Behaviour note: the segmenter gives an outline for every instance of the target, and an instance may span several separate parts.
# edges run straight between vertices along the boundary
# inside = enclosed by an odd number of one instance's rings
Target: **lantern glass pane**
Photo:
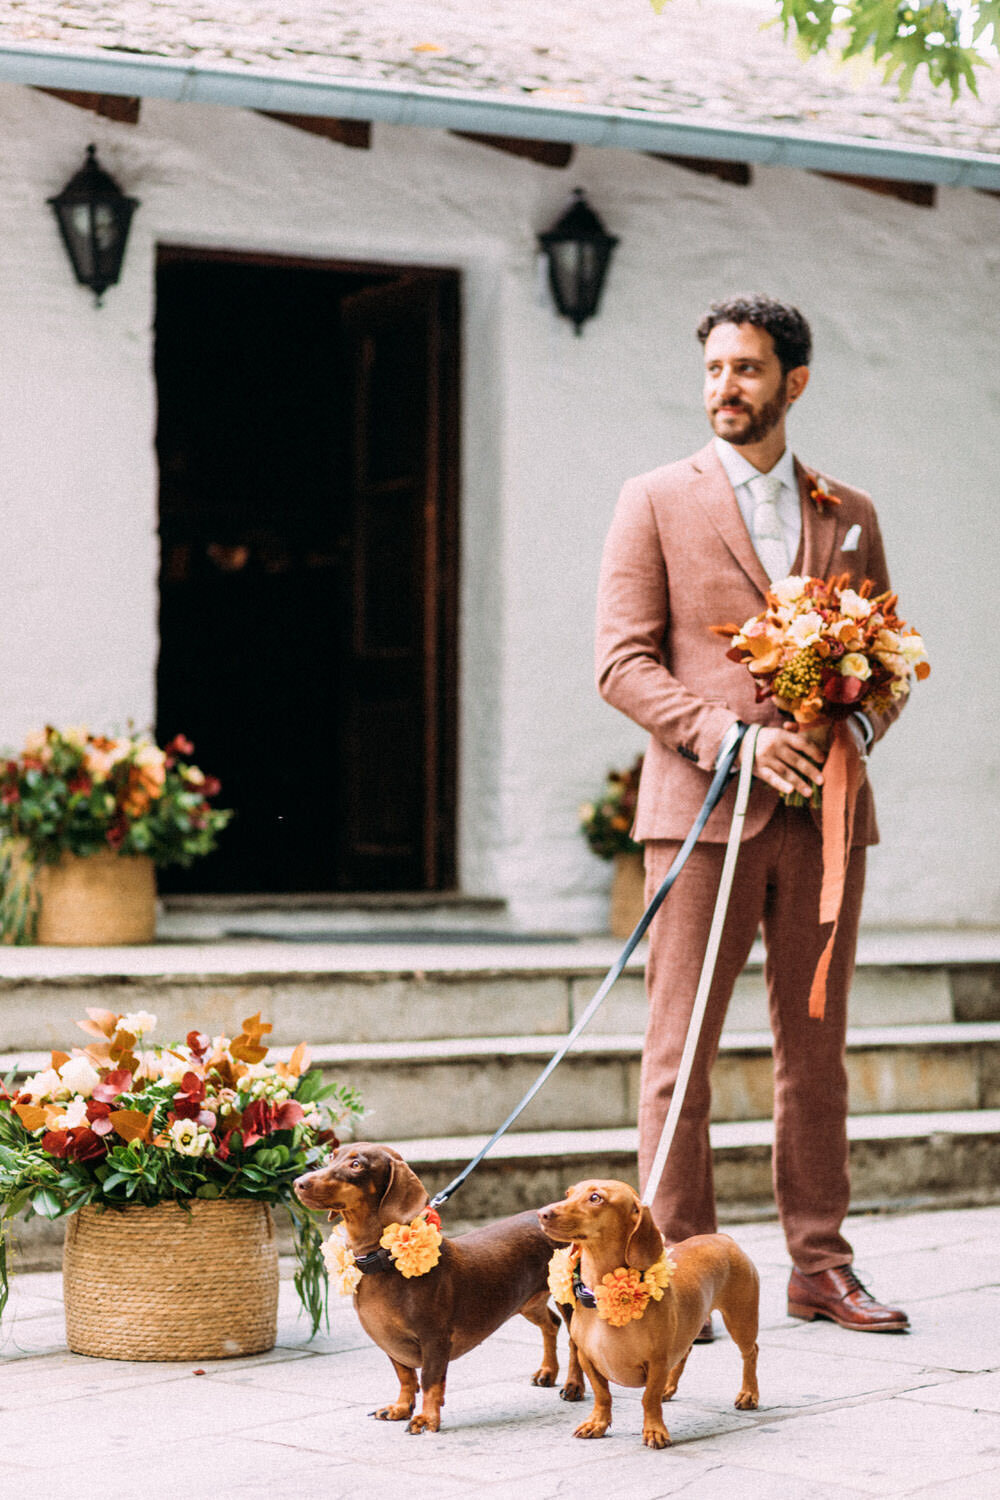
[[[91,231],[91,207],[87,204],[75,204],[64,210],[63,220],[69,240],[76,271],[80,280],[87,281],[92,277],[94,269],[93,243]]]

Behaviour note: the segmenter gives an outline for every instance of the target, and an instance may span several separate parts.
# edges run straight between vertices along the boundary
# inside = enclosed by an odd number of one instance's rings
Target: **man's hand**
[[[823,766],[827,751],[825,736],[818,740],[796,729],[774,728],[761,728],[757,738],[753,774],[782,794],[797,792],[807,799],[811,797],[814,784],[822,785],[823,780]]]

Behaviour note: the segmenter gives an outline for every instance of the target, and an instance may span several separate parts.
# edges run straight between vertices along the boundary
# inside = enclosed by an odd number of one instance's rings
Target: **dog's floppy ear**
[[[638,1214],[633,1228],[626,1243],[626,1266],[643,1271],[654,1265],[663,1253],[664,1247],[663,1239],[655,1224],[649,1207],[641,1204],[636,1197],[635,1204]]]
[[[387,1153],[390,1157],[390,1178],[378,1209],[380,1221],[385,1225],[395,1222],[408,1223],[426,1207],[429,1201],[429,1195],[420,1180],[405,1161],[395,1152]]]

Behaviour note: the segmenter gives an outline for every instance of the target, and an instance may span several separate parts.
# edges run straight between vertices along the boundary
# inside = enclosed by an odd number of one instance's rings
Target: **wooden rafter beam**
[[[743,186],[750,186],[752,182],[752,169],[748,163],[716,160],[707,158],[689,157],[660,153],[646,153],[654,158],[702,175],[710,175],[727,182]]]
[[[852,186],[882,196],[890,196],[911,204],[924,207],[934,207],[936,200],[936,187],[929,183],[909,182],[831,172],[819,171],[816,175]]]
[[[453,135],[517,157],[528,159],[550,168],[561,169],[569,165],[574,155],[574,145],[567,143],[542,141],[528,138],[508,137],[462,131],[451,131]]]
[[[84,109],[103,117],[123,124],[138,124],[141,101],[139,97],[67,90],[44,86],[37,86],[39,91],[79,108]]]
[[[362,120],[292,114],[273,111],[256,111],[266,117],[308,133],[313,134],[354,149],[369,149],[371,141],[371,122]]]

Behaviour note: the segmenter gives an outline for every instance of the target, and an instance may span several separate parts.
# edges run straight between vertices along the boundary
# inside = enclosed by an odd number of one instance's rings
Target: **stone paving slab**
[[[640,1392],[613,1388],[615,1423],[605,1440],[581,1443],[571,1434],[586,1406],[567,1407],[554,1392],[529,1385],[541,1345],[537,1331],[519,1318],[451,1368],[443,1432],[412,1439],[399,1424],[375,1424],[366,1414],[396,1392],[388,1360],[364,1335],[349,1304],[336,1298],[328,1330],[310,1342],[289,1280],[281,1282],[278,1346],[266,1355],[233,1361],[133,1363],[83,1358],[65,1350],[58,1273],[15,1274],[10,1306],[0,1331],[0,1461],[6,1482],[46,1495],[71,1492],[76,1500],[101,1500],[125,1478],[149,1500],[163,1500],[189,1490],[227,1500],[270,1500],[277,1492],[306,1500],[397,1500],[402,1493],[565,1500],[655,1500],[680,1494],[706,1500],[847,1500],[865,1496],[978,1500],[1000,1493],[1000,1346],[1000,1273],[996,1261],[1000,1207],[893,1216],[859,1216],[848,1222],[859,1269],[881,1297],[906,1304],[913,1324],[910,1334],[860,1337],[825,1323],[790,1320],[784,1308],[787,1256],[776,1224],[753,1223],[732,1229],[762,1272],[761,1409],[743,1414],[731,1406],[741,1373],[738,1354],[725,1334],[693,1351],[677,1395],[665,1411],[674,1445],[658,1454],[642,1448]]]

